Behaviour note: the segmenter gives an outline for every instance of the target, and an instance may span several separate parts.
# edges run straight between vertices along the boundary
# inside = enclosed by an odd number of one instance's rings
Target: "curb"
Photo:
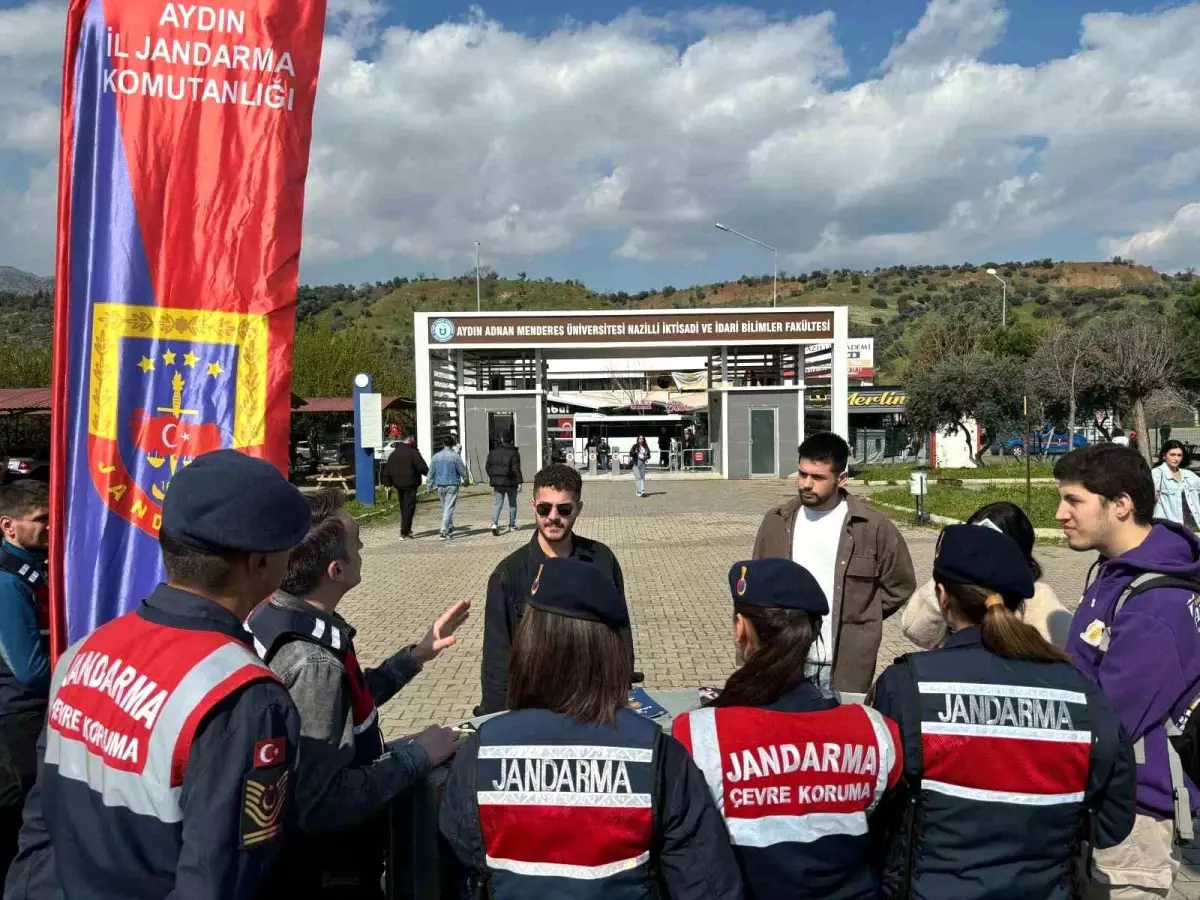
[[[364,523],[374,519],[400,512],[398,502],[392,500],[377,505],[369,510],[354,517],[357,522]],[[485,492],[481,490],[471,490],[477,488],[486,487],[490,493],[490,486],[473,483],[469,485],[464,485],[460,491],[460,497],[482,496]],[[439,500],[436,491],[419,491],[417,498],[417,504],[436,502]]]
[[[1035,537],[1040,540],[1048,540],[1063,541],[1064,537],[1060,529],[1034,528]],[[944,526],[948,525],[963,524],[963,520],[933,514],[929,514],[930,523]],[[866,498],[869,503],[876,507],[914,514],[915,510],[897,505],[876,501]],[[907,524],[919,527],[914,521]]]

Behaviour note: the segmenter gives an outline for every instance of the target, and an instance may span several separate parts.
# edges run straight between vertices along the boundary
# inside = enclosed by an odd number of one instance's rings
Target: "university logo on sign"
[[[264,445],[268,357],[267,321],[265,316],[222,312],[103,303],[94,305],[88,408],[88,465],[94,487],[111,511],[156,539],[161,522],[161,506],[173,475],[199,455],[222,448],[255,449]]]
[[[439,343],[446,343],[452,341],[456,334],[456,328],[452,320],[443,317],[434,320],[431,324],[430,329],[430,333],[433,340]]]

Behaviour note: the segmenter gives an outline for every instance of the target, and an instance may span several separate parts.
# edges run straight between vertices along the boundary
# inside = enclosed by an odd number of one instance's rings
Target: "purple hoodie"
[[[1142,544],[1122,556],[1102,561],[1074,616],[1066,650],[1081,671],[1099,684],[1133,741],[1144,738],[1145,763],[1138,766],[1138,810],[1169,819],[1174,814],[1166,749],[1167,736],[1161,722],[1168,715],[1179,718],[1200,690],[1200,603],[1194,593],[1176,588],[1149,589],[1128,601],[1111,623],[1113,606],[1126,586],[1141,573],[1152,572],[1200,580],[1200,539],[1179,524],[1159,521]],[[1098,623],[1110,623],[1110,644],[1107,653],[1100,655]],[[1189,781],[1193,813],[1200,810],[1200,791]]]

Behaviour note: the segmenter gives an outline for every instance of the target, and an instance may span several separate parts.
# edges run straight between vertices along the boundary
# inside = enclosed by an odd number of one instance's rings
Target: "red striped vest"
[[[45,762],[56,767],[59,777],[85,783],[109,807],[121,807],[169,824],[183,821],[180,794],[193,739],[202,720],[215,705],[249,682],[276,678],[248,647],[225,633],[169,628],[129,613],[107,624],[69,648],[56,665],[51,687]]]

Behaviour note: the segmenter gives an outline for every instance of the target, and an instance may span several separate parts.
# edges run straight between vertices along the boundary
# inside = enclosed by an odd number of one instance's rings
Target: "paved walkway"
[[[763,511],[794,496],[792,482],[650,481],[648,498],[634,498],[632,480],[587,483],[579,532],[609,544],[622,563],[631,610],[638,663],[650,688],[721,685],[734,666],[726,574],[731,563],[748,556]],[[419,539],[401,543],[394,522],[369,525],[363,530],[364,583],[345,600],[342,611],[358,630],[356,646],[368,666],[421,636],[442,609],[454,600],[467,597],[478,604],[456,647],[437,660],[381,712],[382,728],[389,739],[411,733],[432,722],[453,723],[467,718],[478,701],[483,605],[487,579],[497,562],[532,537],[528,488],[522,495],[518,531],[498,537],[490,535],[491,495],[464,497],[457,508],[458,537],[445,543],[437,538],[437,504],[420,504],[414,529]],[[1093,554],[1077,554],[1063,546],[1039,549],[1046,580],[1069,607],[1077,603]],[[915,528],[904,530],[919,578],[930,574],[936,531]],[[900,633],[898,615],[887,622],[879,659],[880,668],[913,647]],[[1192,866],[1175,897],[1200,900],[1200,872]]]

